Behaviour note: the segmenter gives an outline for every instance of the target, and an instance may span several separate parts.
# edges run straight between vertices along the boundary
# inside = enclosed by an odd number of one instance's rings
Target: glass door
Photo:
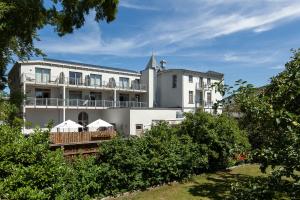
[[[50,69],[40,68],[35,68],[35,76],[36,82],[41,83],[48,83],[50,80]]]
[[[78,72],[71,72],[70,70],[69,75],[69,84],[74,85],[81,85],[82,83],[82,73]]]
[[[90,77],[90,85],[93,86],[101,86],[102,78],[102,76],[101,75],[91,74]]]

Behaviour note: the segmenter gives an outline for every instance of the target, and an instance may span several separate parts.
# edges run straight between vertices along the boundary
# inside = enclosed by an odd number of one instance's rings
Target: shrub
[[[72,181],[74,181],[72,169],[65,163],[62,153],[60,151],[52,152],[49,149],[48,136],[47,132],[42,132],[38,130],[29,138],[25,138],[20,131],[19,128],[15,128],[5,125],[0,125],[0,199],[53,199],[58,198],[69,199],[74,198],[72,191],[74,191]]]
[[[239,129],[237,122],[233,119],[227,116],[223,115],[219,115],[215,116],[204,112],[199,111],[194,114],[192,113],[186,113],[186,118],[180,126],[179,135],[188,135],[194,140],[192,141],[199,145],[199,149],[206,151],[208,155],[208,161],[210,170],[220,169],[228,167],[236,155],[238,154],[247,152],[250,146],[245,132]]]
[[[115,194],[120,192],[124,192],[129,190],[144,189],[148,187],[174,181],[178,181],[188,177],[196,171],[197,169],[206,167],[207,159],[205,154],[200,156],[197,150],[197,145],[193,144],[191,138],[188,136],[176,136],[174,129],[165,124],[159,124],[146,133],[145,137],[139,138],[133,138],[126,140],[122,140],[118,139],[105,143],[100,146],[100,152],[97,161],[102,168],[106,167],[108,171],[102,175],[102,181],[106,183],[103,190],[105,195]]]

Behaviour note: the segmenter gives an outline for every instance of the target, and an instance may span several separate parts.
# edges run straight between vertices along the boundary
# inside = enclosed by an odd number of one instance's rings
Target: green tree
[[[244,114],[244,121],[250,138],[255,141],[255,149],[253,153],[255,160],[260,162],[262,171],[265,171],[268,166],[272,166],[275,170],[266,186],[267,190],[280,185],[283,177],[288,177],[293,184],[289,189],[290,198],[295,198],[300,196],[300,177],[299,173],[300,169],[300,86],[300,50],[295,50],[290,61],[285,66],[285,70],[276,76],[272,78],[270,84],[259,94],[255,94],[251,88],[242,88],[237,94],[236,99],[240,106],[241,110]],[[270,184],[273,187],[268,187]]]
[[[239,129],[238,123],[233,119],[227,116],[223,115],[217,115],[215,116],[205,112],[199,111],[194,114],[192,113],[186,113],[186,118],[182,123],[180,127],[180,134],[188,135],[192,138],[194,142],[198,144],[201,150],[207,152],[208,156],[209,168],[211,170],[218,169],[222,169],[228,167],[237,155],[247,152],[250,146],[249,145],[247,137],[246,132]]]
[[[37,33],[38,30],[48,25],[54,26],[56,32],[61,36],[70,33],[75,29],[81,28],[84,24],[86,15],[93,10],[95,11],[95,20],[98,22],[102,20],[109,22],[115,19],[115,17],[117,10],[118,0],[52,0],[47,1],[47,7],[43,0],[2,0],[0,3],[0,75],[0,90],[3,90],[7,81],[5,74],[7,64],[13,61],[13,56],[16,56],[20,59],[28,59],[33,55],[44,55],[41,50],[34,47],[34,40],[39,40]]]

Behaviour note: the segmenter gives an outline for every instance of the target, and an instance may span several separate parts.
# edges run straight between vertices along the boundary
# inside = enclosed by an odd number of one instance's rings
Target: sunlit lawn
[[[261,176],[267,176],[261,173],[258,165],[244,165],[227,171],[201,175],[195,176],[191,179],[184,183],[174,183],[170,185],[161,186],[154,189],[149,190],[141,192],[137,192],[117,198],[115,199],[119,200],[181,200],[206,199],[224,199],[230,197],[230,188],[232,183],[238,181],[244,181],[250,178],[248,177]]]

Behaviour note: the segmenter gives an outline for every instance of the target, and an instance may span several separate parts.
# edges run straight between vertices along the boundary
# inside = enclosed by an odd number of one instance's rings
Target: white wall
[[[26,122],[28,122],[32,125],[31,126],[27,126],[33,128],[37,126],[41,128],[45,128],[48,123],[52,121],[54,122],[54,125],[58,124],[62,122],[62,109],[36,109],[26,108]]]
[[[159,73],[157,78],[158,80],[158,94],[159,104],[158,102],[159,107],[182,107],[182,80],[182,76],[178,73]],[[173,75],[177,75],[177,87],[175,88],[172,87],[172,79]]]
[[[146,70],[142,71],[141,79],[141,83],[145,85],[146,85],[147,89],[146,102],[148,102],[148,107],[152,108],[154,104],[155,98],[156,90],[154,82],[154,73],[155,73],[154,69],[148,68],[150,69],[144,69]]]
[[[150,129],[153,121],[160,120],[172,121],[175,120],[181,120],[176,118],[176,112],[181,112],[181,109],[131,109],[130,112],[130,135],[136,135],[136,124],[142,124],[143,126],[143,130],[145,130]]]
[[[129,108],[110,108],[112,109],[107,109],[102,111],[100,115],[101,115],[101,119],[102,119],[107,122],[112,124],[112,123],[116,125],[116,128],[118,132],[125,135],[129,135],[130,131],[130,125],[129,127],[130,121],[130,113]]]

